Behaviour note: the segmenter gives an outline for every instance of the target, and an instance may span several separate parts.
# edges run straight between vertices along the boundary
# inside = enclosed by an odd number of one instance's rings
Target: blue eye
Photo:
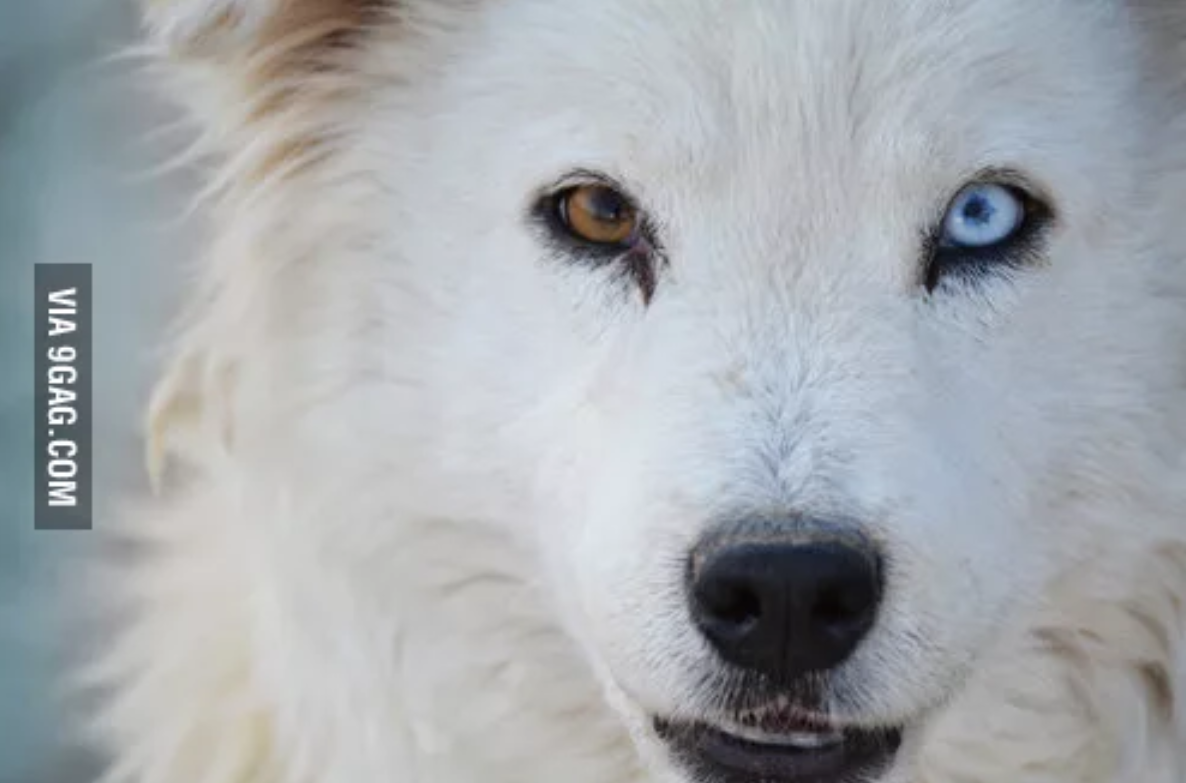
[[[940,223],[927,234],[925,246],[928,250],[922,281],[928,292],[933,292],[949,279],[958,284],[974,284],[994,274],[1022,269],[1041,261],[1048,229],[1056,217],[1056,210],[1047,202],[1031,195],[1032,191],[1022,186],[1002,183],[1017,181],[1021,175],[1011,171],[990,173],[963,187],[949,203]]]
[[[1026,205],[1024,196],[1017,190],[996,183],[980,183],[967,186],[956,196],[943,219],[941,245],[951,248],[980,249],[999,245],[1015,237],[1024,226],[1026,217]]]

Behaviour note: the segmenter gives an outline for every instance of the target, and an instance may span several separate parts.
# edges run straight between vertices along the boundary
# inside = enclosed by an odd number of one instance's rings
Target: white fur
[[[409,0],[378,11],[359,0],[157,0],[148,18],[157,43],[202,122],[202,149],[212,155],[212,250],[152,413],[155,462],[172,461],[159,498],[129,517],[128,535],[144,547],[136,565],[115,577],[132,615],[98,674],[114,691],[100,725],[120,783],[482,783],[685,781],[649,732],[649,715],[709,716],[711,696],[697,689],[716,661],[681,604],[682,560],[699,534],[724,515],[807,513],[858,519],[886,546],[893,567],[879,624],[841,674],[851,698],[835,703],[836,717],[910,727],[890,783],[1165,783],[1186,779],[1186,523],[1182,519],[1186,441],[1186,313],[1178,50],[1183,13],[1151,0],[802,0],[787,3],[710,0]],[[1040,262],[972,289],[921,292],[919,237],[948,197],[984,167],[1020,169],[1049,193],[1058,217]],[[618,177],[656,218],[668,260],[651,303],[609,272],[567,263],[545,247],[525,216],[539,190],[575,168]]]

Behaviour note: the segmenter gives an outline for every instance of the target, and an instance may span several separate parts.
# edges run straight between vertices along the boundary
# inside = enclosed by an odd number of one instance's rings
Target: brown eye
[[[558,201],[559,217],[565,229],[577,239],[592,244],[606,246],[628,246],[635,237],[639,223],[637,211],[625,196],[612,188],[602,185],[583,185],[572,188],[561,194]]]

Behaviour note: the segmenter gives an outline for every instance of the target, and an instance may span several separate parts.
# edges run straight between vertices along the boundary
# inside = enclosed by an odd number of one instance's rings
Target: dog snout
[[[756,535],[752,530],[719,530],[701,540],[692,552],[689,565],[691,611],[697,625],[725,661],[744,669],[759,673],[779,682],[791,681],[806,674],[834,669],[850,656],[873,626],[882,597],[882,559],[876,547],[858,533],[836,534],[837,527],[813,526],[814,532],[804,533],[800,525],[787,525],[788,532],[764,532]]]

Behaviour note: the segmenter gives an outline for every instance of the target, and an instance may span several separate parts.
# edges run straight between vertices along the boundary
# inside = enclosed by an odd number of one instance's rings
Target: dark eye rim
[[[633,253],[650,252],[659,245],[655,240],[654,224],[627,188],[612,178],[595,172],[580,170],[571,173],[543,191],[537,196],[530,210],[531,219],[542,228],[547,241],[560,251],[600,265]],[[614,192],[636,214],[636,227],[629,240],[617,243],[605,243],[586,239],[575,232],[567,220],[564,209],[567,198],[582,187],[602,187]]]
[[[994,273],[1013,272],[1034,266],[1040,262],[1047,234],[1058,216],[1046,191],[1020,172],[1012,169],[985,169],[964,181],[943,204],[924,239],[923,286],[928,294],[934,293],[950,280],[968,283],[977,282]],[[944,223],[956,199],[971,186],[1001,186],[1019,198],[1023,211],[1020,225],[1012,235],[998,243],[981,247],[962,246],[944,242]]]
[[[655,295],[661,271],[669,266],[666,248],[659,239],[660,226],[621,182],[605,174],[579,168],[537,192],[528,209],[528,218],[538,235],[558,260],[597,269],[613,269],[615,277],[636,286],[641,293],[643,303],[649,306]],[[563,216],[562,199],[578,187],[604,186],[616,192],[634,212],[637,222],[630,241],[619,243],[601,243],[587,240],[571,230]]]

